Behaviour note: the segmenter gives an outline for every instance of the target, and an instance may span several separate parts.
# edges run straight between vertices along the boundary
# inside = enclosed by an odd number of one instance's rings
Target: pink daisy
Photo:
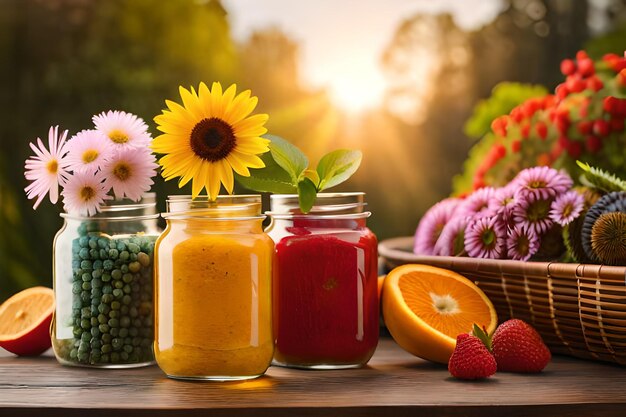
[[[152,177],[156,175],[157,164],[154,156],[149,150],[129,149],[116,152],[103,167],[102,170],[107,188],[112,188],[116,198],[121,198],[126,197],[135,201],[139,201],[144,193],[149,191],[153,182]]]
[[[531,195],[543,199],[549,198],[565,192],[571,188],[573,184],[572,180],[566,173],[558,171],[552,168],[544,166],[523,169],[511,183],[519,189],[517,193],[523,197]]]
[[[498,259],[504,257],[506,246],[506,227],[500,216],[490,216],[472,219],[469,223],[465,231],[465,249],[470,257]]]
[[[77,172],[70,177],[64,187],[62,192],[65,211],[71,214],[77,214],[83,216],[91,216],[100,211],[100,206],[107,200],[113,198],[107,194],[108,190],[103,182],[103,178],[101,172],[95,175],[88,172]]]
[[[121,111],[109,111],[93,116],[92,120],[97,130],[103,133],[117,149],[140,148],[148,147],[152,139],[150,135],[147,131],[147,126],[142,119],[132,114]]]
[[[507,222],[512,219],[512,212],[516,201],[515,197],[516,187],[513,185],[508,185],[504,187],[496,189],[488,205],[490,213],[501,215],[504,221]]]
[[[554,224],[550,216],[550,209],[553,198],[544,199],[535,194],[529,194],[522,198],[519,193],[517,196],[518,200],[513,209],[513,222],[517,225],[524,227],[531,230],[535,233],[540,236],[548,230]]]
[[[487,216],[493,214],[489,209],[489,202],[495,194],[495,189],[491,187],[486,187],[477,190],[465,199],[459,206],[456,215],[470,218]]]
[[[523,226],[516,226],[510,230],[506,242],[508,255],[509,259],[526,261],[538,251],[540,246],[540,238],[530,229]]]
[[[68,169],[77,172],[89,172],[93,174],[99,170],[113,154],[113,146],[109,143],[101,132],[94,130],[83,130],[71,138],[67,143],[68,153],[67,157]]]
[[[460,200],[456,198],[449,198],[441,201],[430,208],[423,216],[416,230],[414,244],[414,253],[424,255],[433,255],[435,245],[443,228],[452,217],[456,209],[459,204]]]
[[[464,251],[464,233],[468,222],[467,218],[460,216],[454,216],[444,227],[434,247],[434,254],[441,256],[460,256]]]
[[[49,150],[46,149],[41,139],[37,137],[37,145],[30,143],[31,149],[36,153],[25,161],[25,178],[33,182],[24,189],[28,199],[37,198],[33,208],[36,209],[48,193],[50,200],[54,205],[58,200],[59,190],[58,191],[59,184],[64,185],[68,178],[67,163],[65,159],[67,130],[62,133],[60,138],[58,134],[58,126],[49,128],[48,142]]]
[[[565,226],[578,217],[584,208],[584,197],[576,191],[572,190],[564,194],[558,195],[551,205],[551,209],[549,215],[552,220],[562,226]]]

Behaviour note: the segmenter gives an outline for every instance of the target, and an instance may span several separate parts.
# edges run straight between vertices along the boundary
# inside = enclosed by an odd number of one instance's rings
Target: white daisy
[[[25,178],[33,182],[24,189],[28,199],[37,198],[33,208],[36,209],[48,193],[50,197],[50,200],[54,205],[58,200],[59,193],[58,188],[59,184],[63,185],[67,180],[69,175],[66,169],[68,163],[64,158],[66,151],[66,139],[68,132],[66,129],[62,134],[60,138],[58,134],[58,126],[54,127],[50,127],[48,139],[49,151],[44,145],[40,138],[37,138],[37,146],[30,142],[30,146],[36,155],[27,159],[25,163]]]

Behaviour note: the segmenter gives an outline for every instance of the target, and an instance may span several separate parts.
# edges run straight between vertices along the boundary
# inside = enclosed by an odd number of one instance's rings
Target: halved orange
[[[477,286],[465,277],[452,271],[426,265],[408,264],[396,268],[389,273],[385,279],[382,295],[383,299],[383,315],[386,326],[394,339],[405,350],[419,357],[436,362],[447,363],[455,347],[457,335],[470,332],[474,324],[486,328],[489,333],[493,332],[497,325],[497,315],[491,302]]]
[[[16,294],[0,305],[0,346],[13,353],[23,356],[32,356],[40,354],[51,347],[50,330],[50,325],[54,308],[54,293],[52,289],[44,287],[32,287]]]

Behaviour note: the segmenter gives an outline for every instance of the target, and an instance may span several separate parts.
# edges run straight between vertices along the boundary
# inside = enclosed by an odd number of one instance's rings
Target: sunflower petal
[[[234,186],[234,177],[232,168],[226,160],[222,160],[217,163],[219,165],[222,173],[221,178],[222,183],[228,194],[232,194]]]
[[[234,150],[233,153],[236,156],[249,168],[261,168],[265,167],[265,165],[263,161],[259,157],[255,155],[245,154]]]
[[[222,104],[222,88],[220,82],[215,82],[212,84],[211,95],[211,113],[213,117],[222,118],[223,113]]]
[[[238,122],[250,114],[256,106],[258,99],[255,97],[250,98],[251,92],[250,90],[245,90],[234,98],[234,100],[227,105],[224,115],[225,120],[232,124]]]
[[[230,165],[234,171],[238,174],[242,176],[249,177],[250,173],[248,169],[244,163],[236,156],[232,153],[226,157],[226,160]]]
[[[264,124],[270,117],[266,114],[256,114],[233,124],[233,128],[236,135],[249,131],[253,129],[262,128]]]
[[[208,169],[207,186],[209,190],[209,198],[212,200],[216,199],[219,194],[220,187],[221,183],[221,177],[220,173],[216,164],[212,163],[208,164],[207,163]]]
[[[192,115],[197,121],[201,120],[203,117],[203,112],[201,107],[197,96],[192,87],[192,92],[188,91],[184,87],[180,86],[179,88],[179,92],[183,101],[184,106]]]

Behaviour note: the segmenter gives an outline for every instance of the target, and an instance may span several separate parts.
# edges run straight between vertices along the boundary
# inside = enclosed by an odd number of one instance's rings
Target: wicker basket
[[[510,318],[518,318],[530,323],[537,329],[552,352],[588,359],[612,362],[626,366],[626,267],[617,267],[597,265],[514,261],[504,260],[478,259],[462,257],[417,256],[411,252],[413,239],[408,237],[391,239],[381,242],[379,249],[387,268],[409,263],[420,263],[450,269],[472,280],[481,288],[494,304],[500,321]]]

